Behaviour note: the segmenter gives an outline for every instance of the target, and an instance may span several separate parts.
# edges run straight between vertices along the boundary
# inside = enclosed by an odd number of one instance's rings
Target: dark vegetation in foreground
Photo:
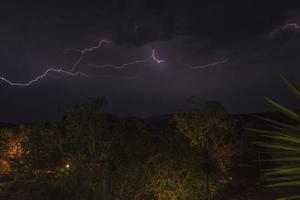
[[[251,115],[230,116],[222,105],[216,102],[208,102],[198,107],[195,112],[182,114],[171,115],[159,123],[152,119],[119,118],[104,111],[105,100],[101,99],[91,99],[66,112],[61,119],[53,123],[36,123],[17,127],[3,128],[0,134],[0,199],[36,199],[113,200],[171,200],[256,199],[272,199],[275,192],[264,188],[259,177],[259,171],[264,168],[270,167],[270,164],[258,161],[270,156],[260,152],[260,148],[251,142],[258,139],[258,134],[249,131],[245,128],[265,129],[265,125],[258,119]],[[277,117],[277,114],[265,114]]]

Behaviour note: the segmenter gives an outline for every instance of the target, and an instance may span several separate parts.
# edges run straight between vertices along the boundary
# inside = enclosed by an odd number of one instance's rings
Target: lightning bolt
[[[155,53],[155,49],[152,49],[152,55],[151,56],[153,59],[155,61],[159,64],[165,62],[165,60],[161,60],[157,58],[156,59]]]
[[[300,25],[299,25],[296,23],[288,23],[284,25],[277,28],[270,32],[269,36],[269,40],[270,39],[272,40],[277,38],[278,34],[282,33],[280,32],[289,31],[293,31],[298,33],[298,29],[300,29]]]
[[[128,63],[120,64],[122,65],[106,64],[101,65],[93,64],[89,64],[89,66],[97,68],[110,68],[119,69],[123,69],[128,66],[133,65],[140,63],[145,63],[150,61],[151,60],[155,61],[158,64],[165,62],[165,60],[161,60],[156,58],[155,55],[155,49],[152,49],[152,55],[147,58],[139,60],[135,60]]]
[[[285,25],[280,28],[284,30],[291,28],[292,29],[299,29],[300,27],[297,23],[289,23]]]
[[[98,65],[94,64],[90,64],[88,65],[96,68],[110,68],[119,69],[123,69],[127,66],[132,65],[134,65],[138,63],[144,63],[149,61],[149,58],[141,60],[136,60],[131,62],[119,65],[108,64]]]
[[[79,57],[78,58],[75,62],[71,69],[71,70],[68,71],[61,68],[49,68],[42,74],[27,82],[23,83],[10,81],[9,79],[0,76],[0,81],[2,81],[10,85],[10,86],[14,86],[27,87],[42,79],[47,77],[49,73],[53,72],[57,73],[61,73],[70,76],[80,76],[91,77],[84,73],[83,72],[75,71],[80,63],[84,57],[86,53],[94,51],[100,48],[105,43],[109,43],[112,41],[106,40],[100,40],[97,45],[92,47],[82,49],[78,49],[70,48],[64,50],[67,51],[76,51],[80,53]],[[152,60],[158,64],[165,62],[165,61],[166,60],[157,58],[155,49],[152,49],[152,55],[147,58],[133,61],[119,65],[108,64],[100,65],[93,64],[89,64],[89,66],[100,68],[104,68],[109,67],[117,69],[122,69],[126,67],[126,66],[135,65],[135,64],[148,62]],[[224,59],[224,60],[204,65],[198,66],[186,65],[189,67],[195,69],[203,69],[208,67],[226,63],[229,59]],[[95,77],[97,76],[92,76]]]
[[[64,70],[61,68],[48,68],[44,73],[29,81],[25,83],[20,83],[11,81],[4,77],[0,77],[0,80],[3,81],[11,86],[15,86],[26,87],[30,86],[34,83],[46,77],[51,72],[61,73],[70,76],[83,76],[88,77],[88,75],[82,72],[74,72],[75,70],[82,60],[84,56],[87,52],[90,52],[95,50],[99,48],[105,43],[110,43],[110,41],[108,40],[100,40],[96,46],[95,46],[83,49],[74,49],[68,48],[70,49],[65,49],[66,51],[70,50],[80,52],[80,56],[79,57],[74,64],[70,71]]]
[[[84,56],[87,52],[91,52],[98,49],[99,48],[105,43],[109,43],[112,41],[106,40],[102,40],[95,46],[83,49],[79,49],[69,48],[64,50],[67,51],[76,51],[80,53],[79,57],[76,61],[72,67],[70,71],[64,70],[61,68],[48,68],[44,73],[29,81],[24,83],[14,82],[4,77],[0,77],[0,80],[3,81],[11,86],[15,86],[26,87],[30,86],[36,82],[46,77],[50,72],[61,73],[70,76],[83,76],[88,77],[88,75],[82,72],[74,72],[82,60]],[[133,65],[138,63],[142,63],[147,62],[152,58],[153,60],[159,64],[165,61],[163,60],[157,59],[155,56],[155,51],[153,48],[151,57],[145,59],[132,61],[133,62],[123,64],[121,65],[114,65],[110,64],[100,65],[88,64],[91,66],[99,68],[110,67],[118,69],[125,68],[126,66]]]
[[[277,28],[270,32],[268,38],[272,40],[276,39],[279,33],[280,34],[282,32],[287,31],[291,31],[298,32],[298,29],[300,29],[300,25],[299,25],[296,23],[288,23],[284,25]]]
[[[29,86],[38,81],[41,79],[45,78],[50,72],[62,73],[69,76],[85,76],[85,77],[89,76],[84,73],[80,72],[74,72],[66,71],[60,68],[58,69],[53,68],[49,68],[42,74],[38,76],[30,81],[26,83],[21,83],[13,82],[3,77],[0,77],[0,81],[1,80],[12,86],[18,86],[25,87]]]
[[[227,57],[226,59],[220,61],[216,61],[216,62],[203,65],[197,66],[188,65],[187,63],[186,67],[187,66],[194,69],[204,69],[210,67],[215,66],[229,62],[228,61]]]
[[[91,52],[99,48],[105,43],[109,43],[112,41],[106,40],[101,40],[101,42],[100,40],[96,46],[95,46],[83,49],[77,49],[71,48],[65,49],[66,51],[70,50],[79,52],[80,54],[79,58],[76,61],[71,69],[71,72],[73,72],[78,66],[82,60],[84,56],[87,52]]]

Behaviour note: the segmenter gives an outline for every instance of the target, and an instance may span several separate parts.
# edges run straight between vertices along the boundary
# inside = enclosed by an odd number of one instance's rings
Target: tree
[[[120,119],[111,115],[104,110],[105,99],[91,99],[75,107],[64,115],[62,119],[53,126],[53,130],[56,147],[62,155],[64,166],[69,166],[64,170],[65,174],[60,180],[59,187],[61,191],[62,198],[83,199],[122,199],[126,200],[141,199],[139,195],[144,194],[144,177],[143,164],[149,150],[147,131],[145,131],[144,125],[135,121],[129,121],[125,119]]]
[[[113,151],[112,147],[116,141],[116,137],[117,119],[105,112],[104,107],[106,103],[105,99],[92,98],[87,101],[75,107],[65,114],[61,120],[54,125],[54,132],[56,135],[56,142],[57,148],[63,156],[63,162],[67,173],[64,179],[62,179],[62,194],[67,197],[72,195],[73,199],[108,199],[112,198],[114,188],[113,175],[113,168],[110,161]]]
[[[223,184],[228,181],[228,175],[232,162],[233,157],[237,154],[235,130],[234,120],[228,116],[224,107],[219,102],[208,102],[198,108],[197,112],[190,114],[177,115],[174,119],[177,129],[186,137],[190,140],[191,145],[198,153],[198,173],[200,173],[205,181],[206,188],[204,192],[206,195],[205,199],[210,199],[217,194]]]

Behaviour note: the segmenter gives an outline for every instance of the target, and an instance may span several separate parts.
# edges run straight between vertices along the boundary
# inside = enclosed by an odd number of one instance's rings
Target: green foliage
[[[262,140],[255,143],[269,151],[267,152],[271,155],[270,159],[264,160],[274,164],[274,167],[271,168],[264,171],[264,175],[267,181],[267,186],[272,187],[287,187],[296,188],[299,192],[300,188],[300,130],[299,126],[300,120],[300,115],[296,112],[274,101],[267,98],[267,102],[276,110],[290,118],[290,121],[294,121],[296,123],[289,124],[284,122],[280,122],[275,120],[258,117],[261,119],[269,123],[271,128],[268,130],[262,130],[252,129],[252,130],[261,134]],[[293,93],[300,99],[300,92],[295,86],[284,79],[285,82]],[[300,199],[300,193],[296,194],[296,195],[283,198],[281,199]]]
[[[74,108],[65,114],[65,116],[54,126],[53,130],[55,133],[55,142],[54,148],[59,150],[60,155],[62,155],[61,166],[66,168],[62,171],[66,173],[61,181],[62,186],[60,191],[63,197],[72,197],[72,199],[111,199],[114,192],[114,183],[111,178],[113,174],[111,163],[110,161],[113,157],[113,147],[116,142],[116,120],[110,115],[105,112],[103,108],[104,104],[104,99],[90,99],[90,100]]]
[[[118,198],[127,199],[140,199],[137,195],[143,191],[144,180],[142,164],[146,153],[147,143],[147,135],[143,129],[143,125],[133,122],[122,121],[105,112],[103,108],[104,104],[104,99],[92,99],[80,105],[75,107],[64,115],[62,119],[49,128],[33,127],[32,131],[33,135],[29,147],[36,149],[35,154],[35,160],[43,160],[46,158],[57,161],[52,164],[48,162],[48,167],[53,169],[54,164],[59,179],[53,181],[51,188],[55,188],[58,199],[114,199]],[[34,134],[37,138],[33,137]]]
[[[146,190],[147,196],[152,197],[149,199],[184,200],[200,199],[202,192],[201,187],[199,187],[203,182],[200,176],[197,176],[196,170],[197,160],[196,161],[197,154],[191,147],[188,140],[176,131],[168,129],[170,130],[163,130],[157,131],[157,136],[154,141],[154,149],[155,151],[148,156],[146,168],[147,177],[146,182]]]
[[[56,143],[57,137],[56,132],[54,132],[52,127],[48,124],[43,123],[39,122],[41,123],[36,123],[31,126],[28,131],[29,132],[28,137],[28,141],[22,144],[24,151],[29,152],[24,158],[26,166],[30,166],[30,170],[34,171],[49,170],[54,170],[58,167],[62,165],[63,155],[62,156],[57,147],[57,141]]]
[[[109,149],[113,142],[114,132],[114,119],[108,114],[103,110],[104,100],[102,99],[91,99],[81,105],[75,107],[65,115],[61,121],[56,124],[55,130],[55,134],[57,134],[57,142],[58,148],[62,154],[66,156],[69,160],[77,162],[83,162],[93,160],[99,162],[107,158]]]
[[[177,128],[182,134],[190,140],[190,143],[197,153],[198,157],[197,158],[198,162],[196,167],[198,172],[202,176],[203,184],[206,188],[205,190],[201,190],[205,197],[205,199],[210,199],[217,195],[222,187],[227,181],[228,174],[231,167],[233,158],[238,152],[237,145],[237,140],[235,134],[235,121],[228,116],[223,106],[216,102],[209,102],[200,107],[197,113],[180,115],[176,116],[174,120]]]
[[[102,200],[112,199],[129,200],[185,200],[214,199],[218,197],[221,189],[224,185],[231,165],[235,147],[232,136],[234,123],[227,115],[222,106],[216,103],[205,105],[196,114],[176,116],[173,122],[167,126],[149,126],[140,120],[120,118],[108,114],[104,109],[105,99],[90,99],[67,112],[60,120],[52,124],[37,123],[26,129],[26,139],[22,144],[23,153],[22,158],[22,164],[19,168],[26,173],[30,172],[32,176],[21,176],[13,184],[15,189],[23,191],[29,195],[29,199],[47,199]],[[10,137],[12,131],[4,131],[3,137]],[[7,149],[5,145],[0,146]]]

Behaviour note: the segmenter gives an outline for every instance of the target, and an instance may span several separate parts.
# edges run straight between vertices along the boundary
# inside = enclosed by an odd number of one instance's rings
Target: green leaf
[[[253,143],[259,146],[269,148],[281,150],[287,151],[291,151],[300,152],[300,147],[297,147],[289,145],[284,145],[279,143],[269,142],[255,142]]]
[[[285,83],[297,98],[300,99],[300,91],[292,84],[286,79],[283,77],[282,78]]]
[[[256,118],[263,120],[272,124],[273,124],[286,128],[291,130],[300,131],[300,127],[296,126],[293,126],[285,123],[279,122],[275,120],[270,119],[259,116],[256,116]]]
[[[289,157],[281,158],[277,158],[263,159],[257,161],[274,162],[282,162],[280,161],[285,162],[296,161],[300,161],[300,156],[298,157]]]
[[[299,122],[300,122],[300,118],[298,114],[295,112],[291,110],[284,106],[283,106],[268,98],[266,98],[267,102],[274,108],[280,112],[293,119]]]
[[[298,181],[289,181],[276,183],[272,184],[268,184],[267,186],[269,187],[273,187],[286,186],[299,186],[300,184],[300,180],[296,180]]]
[[[280,168],[280,167],[272,169],[270,172],[266,172],[265,175],[267,176],[282,175],[286,175],[284,176],[291,175],[300,175],[300,167],[292,167],[294,166],[290,167]]]
[[[299,200],[300,199],[300,195],[292,195],[294,196],[290,196],[276,199],[277,200]]]
[[[296,144],[300,144],[300,138],[295,137],[282,134],[280,135],[273,135],[275,136],[269,135],[261,135],[261,137],[269,138],[272,139],[281,141],[286,142],[288,142]]]
[[[299,181],[300,181],[300,176],[291,176],[293,177],[289,176],[286,176],[282,177],[278,177],[272,178],[268,178],[268,181],[272,182],[283,181],[287,181],[285,180],[292,181],[296,181],[294,180]]]

